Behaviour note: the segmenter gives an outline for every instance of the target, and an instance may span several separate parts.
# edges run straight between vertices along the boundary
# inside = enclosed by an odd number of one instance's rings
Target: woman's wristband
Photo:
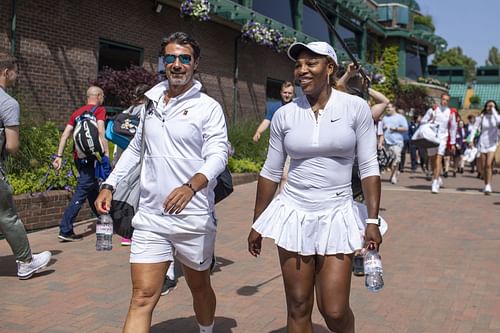
[[[378,226],[380,226],[381,225],[380,218],[372,219],[374,218],[368,218],[364,220],[366,221],[364,222],[368,225],[369,224],[374,224]]]

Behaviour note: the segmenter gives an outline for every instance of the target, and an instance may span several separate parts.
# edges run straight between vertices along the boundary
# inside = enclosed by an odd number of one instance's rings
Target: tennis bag
[[[439,132],[439,125],[435,123],[426,123],[420,125],[412,136],[411,143],[417,147],[426,148],[431,148],[438,147],[440,143]]]
[[[140,118],[136,115],[132,115],[128,113],[120,113],[113,119],[108,121],[106,127],[105,135],[106,139],[112,142],[117,145],[122,149],[126,149],[136,132],[138,126],[140,122]]]
[[[102,156],[104,152],[104,146],[101,140],[100,140],[97,122],[95,115],[96,110],[100,106],[96,105],[89,111],[84,111],[80,116],[75,119],[76,124],[73,133],[74,146],[78,159],[84,159],[99,155]]]

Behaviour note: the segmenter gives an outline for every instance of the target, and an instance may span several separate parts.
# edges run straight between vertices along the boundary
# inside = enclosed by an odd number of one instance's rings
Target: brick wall
[[[160,40],[165,36],[175,31],[185,31],[192,34],[200,43],[202,52],[198,78],[202,81],[208,93],[222,104],[229,119],[233,113],[233,79],[235,48],[235,39],[240,35],[239,31],[213,21],[204,22],[186,21],[179,17],[179,10],[165,5],[160,15],[153,11],[153,0],[68,1],[56,0],[40,1],[17,1],[17,14],[16,56],[20,62],[20,73],[16,93],[25,111],[56,121],[61,126],[66,122],[72,111],[84,102],[84,95],[89,83],[96,78],[100,38],[143,48],[144,52],[144,68],[155,72]],[[292,65],[285,55],[255,44],[239,41],[237,48],[239,63],[239,73],[237,111],[237,120],[252,119],[257,122],[263,117],[265,104],[265,86],[267,78],[290,80],[292,76]],[[0,0],[0,48],[10,48],[11,0]]]
[[[58,226],[64,211],[69,202],[71,195],[69,192],[61,190],[62,191],[52,191],[39,195],[32,196],[28,194],[18,195],[14,197],[15,204],[19,215],[25,226],[26,230],[31,231],[51,227]],[[86,202],[79,213],[75,222],[88,219],[94,217],[93,213]]]

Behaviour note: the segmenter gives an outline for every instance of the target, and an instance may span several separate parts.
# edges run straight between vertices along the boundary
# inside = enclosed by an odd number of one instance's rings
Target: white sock
[[[212,322],[212,324],[208,326],[204,326],[200,324],[199,323],[200,333],[213,333],[214,322],[213,324]]]
[[[175,280],[175,272],[174,268],[175,264],[175,261],[172,261],[170,264],[168,269],[166,275],[170,280]]]

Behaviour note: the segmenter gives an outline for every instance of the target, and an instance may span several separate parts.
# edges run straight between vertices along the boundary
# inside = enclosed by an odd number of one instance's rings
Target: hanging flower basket
[[[184,18],[191,18],[195,19],[199,21],[206,21],[210,19],[209,15],[210,9],[210,4],[208,0],[186,0],[181,3],[180,10],[180,16]]]
[[[251,20],[246,22],[242,27],[241,31],[243,39],[255,42],[256,43],[273,49],[278,52],[285,52],[292,43],[295,42],[295,38],[288,37],[284,37],[280,32],[266,25]]]

